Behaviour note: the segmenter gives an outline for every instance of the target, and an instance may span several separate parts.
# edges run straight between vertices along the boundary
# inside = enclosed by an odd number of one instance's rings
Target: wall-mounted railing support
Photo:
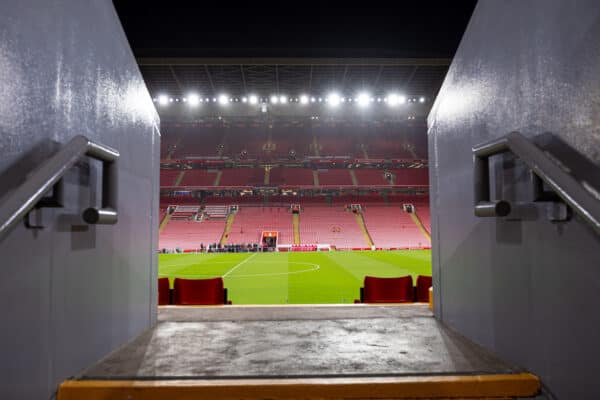
[[[510,151],[523,161],[532,171],[532,201],[548,201],[547,194],[543,191],[544,183],[553,190],[556,195],[592,226],[596,232],[600,234],[600,200],[543,151],[518,132],[512,132],[505,136],[477,146],[472,149],[474,157],[474,212],[477,217],[500,217],[509,215],[511,211],[511,204],[505,200],[490,200],[489,157],[498,154]],[[547,209],[547,215],[550,220],[564,220],[567,216],[567,209],[559,203]]]
[[[0,240],[16,224],[27,216],[34,207],[59,207],[64,205],[62,178],[65,174],[81,157],[85,155],[103,162],[102,204],[100,208],[88,208],[83,213],[84,221],[91,224],[115,224],[118,219],[117,205],[118,195],[118,170],[117,161],[119,157],[119,152],[109,147],[95,143],[80,135],[73,138],[48,160],[43,163],[28,176],[27,180],[8,195],[5,201],[0,207]],[[52,188],[54,194],[50,197],[44,197]]]

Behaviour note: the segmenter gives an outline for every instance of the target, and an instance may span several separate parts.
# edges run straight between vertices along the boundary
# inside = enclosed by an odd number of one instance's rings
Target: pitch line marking
[[[303,270],[273,273],[250,274],[238,275],[234,275],[229,278],[243,278],[259,276],[277,276],[297,274],[316,271],[320,269],[320,265],[318,264],[303,262],[287,262],[293,264],[297,264],[312,265],[313,267]],[[212,277],[217,276],[214,274],[175,274],[179,277],[195,278],[200,277]],[[171,277],[172,273],[159,273],[159,276],[167,277]],[[214,262],[217,263],[228,263],[226,262]],[[275,263],[274,261],[270,263]]]
[[[246,258],[239,263],[237,264],[228,271],[222,276],[224,278],[239,267],[247,262],[251,259],[255,257],[258,253],[254,253],[253,255],[247,258]]]

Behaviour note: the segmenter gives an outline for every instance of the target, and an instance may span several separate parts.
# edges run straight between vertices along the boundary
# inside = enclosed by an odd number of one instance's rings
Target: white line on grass
[[[237,264],[228,271],[222,276],[223,278],[230,274],[231,273],[239,267],[244,264],[257,255],[258,255],[258,253],[254,253],[253,255],[247,258],[246,258],[239,263]]]

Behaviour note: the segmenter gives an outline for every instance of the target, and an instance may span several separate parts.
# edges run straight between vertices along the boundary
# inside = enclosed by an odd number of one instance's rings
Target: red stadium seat
[[[429,289],[432,285],[432,277],[428,276],[424,276],[418,275],[416,282],[416,302],[429,302]]]
[[[366,303],[409,303],[413,302],[414,294],[413,282],[411,276],[407,276],[395,278],[382,278],[366,276],[364,280],[364,288],[362,291],[361,302]]]
[[[223,279],[219,277],[210,279],[184,279],[176,278],[174,281],[174,304],[179,305],[207,305],[230,304],[227,300],[227,292],[223,285]]]
[[[170,303],[170,294],[169,279],[165,277],[166,278],[159,278],[158,281],[158,305],[169,305]]]

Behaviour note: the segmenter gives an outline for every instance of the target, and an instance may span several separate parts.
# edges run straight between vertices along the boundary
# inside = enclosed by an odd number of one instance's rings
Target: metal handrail
[[[479,217],[488,217],[505,216],[509,214],[511,209],[510,203],[504,200],[490,201],[489,172],[489,163],[488,158],[493,155],[509,151],[519,157],[533,172],[537,177],[543,181],[568,205],[578,214],[591,225],[596,232],[600,234],[600,200],[597,195],[588,190],[542,150],[532,143],[524,136],[516,131],[505,136],[473,147],[474,161],[474,179],[475,215]]]
[[[53,186],[59,183],[67,171],[84,155],[103,161],[102,208],[88,208],[83,213],[84,221],[91,224],[115,224],[118,219],[117,207],[118,191],[117,161],[120,152],[109,147],[91,141],[82,135],[74,137],[54,155],[29,174],[25,182],[8,195],[5,201],[0,207],[0,239],[15,225],[27,215],[44,197]]]

